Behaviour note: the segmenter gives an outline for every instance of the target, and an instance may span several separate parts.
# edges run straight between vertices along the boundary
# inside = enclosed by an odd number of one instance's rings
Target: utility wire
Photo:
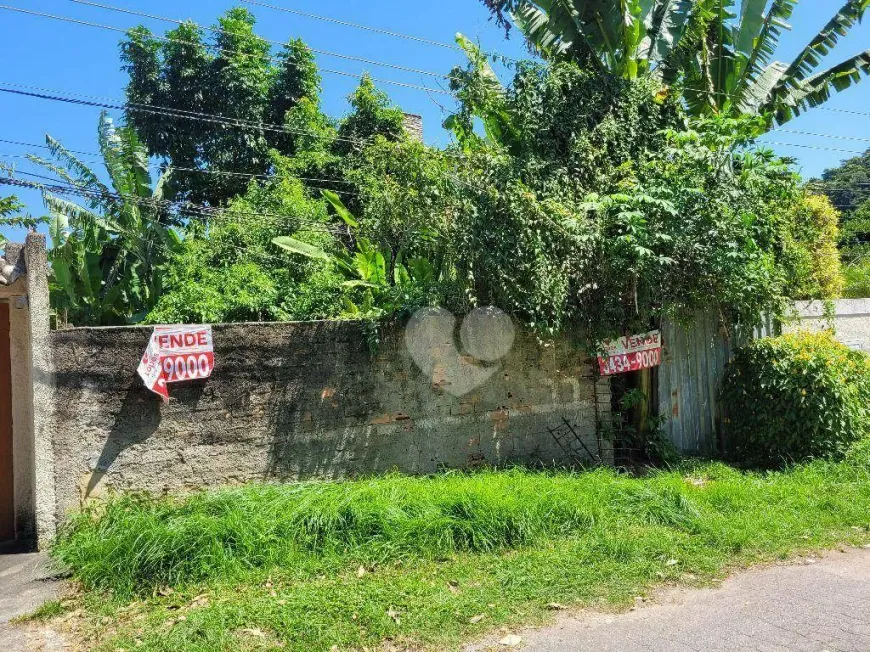
[[[829,134],[823,134],[798,130],[784,129],[778,128],[771,131],[770,133],[784,133],[809,136],[813,137],[826,138],[841,140],[845,140],[865,142],[870,142],[870,138],[865,138],[853,136],[845,136]]]
[[[29,176],[51,180],[59,184],[49,185],[31,182],[19,179],[0,177],[0,185],[7,185],[51,192],[58,195],[68,195],[96,199],[107,199],[105,193],[94,193],[79,186],[41,175],[29,174]],[[189,204],[176,210],[187,217],[202,220],[224,213],[226,209],[218,209],[199,205]],[[302,226],[296,231],[315,233],[319,232],[339,235],[344,233],[340,230],[320,222],[296,219]],[[274,261],[286,266],[288,260],[269,253],[259,252],[256,257]],[[139,218],[145,221],[165,228],[169,225],[140,213]],[[126,198],[127,202],[134,199],[154,209],[155,201],[136,197],[137,198]],[[234,210],[233,213],[258,216],[271,216],[268,213],[264,214],[245,212]],[[246,251],[242,248],[238,247],[237,251]],[[124,199],[122,195],[118,199]]]
[[[118,100],[110,102],[73,98],[52,94],[6,88],[2,88],[3,84],[10,86],[18,86],[22,88],[35,88],[0,81],[0,92],[8,93],[35,98],[87,106],[107,108],[122,111],[133,111],[186,119],[195,120],[242,128],[248,128],[283,133],[292,133],[323,138],[328,138],[321,134],[290,129],[279,125],[251,122],[223,116],[137,103],[124,103]],[[820,146],[758,140],[757,145],[775,145],[862,155],[863,151],[824,147]],[[367,144],[364,140],[349,139],[335,136],[333,140],[349,142],[356,144]],[[83,94],[82,98],[89,97]]]
[[[258,129],[265,131],[289,134],[303,135],[323,139],[328,139],[360,145],[365,145],[368,141],[361,139],[351,139],[338,136],[327,136],[313,132],[292,129],[284,126],[233,118],[216,114],[211,114],[146,104],[125,102],[121,100],[100,100],[94,96],[52,90],[0,81],[0,92],[79,105],[105,108],[123,111],[132,111],[213,123],[237,128]],[[71,94],[79,97],[64,96]],[[16,88],[3,88],[5,86]]]
[[[384,29],[347,21],[337,19],[316,14],[258,1],[259,0],[240,0],[244,3],[322,21],[343,26],[367,31],[387,36],[408,40],[425,44],[453,50],[462,51],[462,49],[455,45],[419,37]]]
[[[59,194],[70,194],[101,201],[127,202],[152,208],[162,208],[176,211],[183,214],[197,216],[204,218],[220,216],[229,212],[239,215],[258,217],[274,217],[295,220],[301,224],[307,224],[321,226],[322,230],[339,234],[340,230],[315,220],[307,220],[294,216],[264,212],[231,210],[183,201],[161,200],[120,193],[97,190],[86,186],[34,173],[14,172],[17,174],[50,181],[52,185],[38,183],[10,177],[0,177],[0,184],[27,188]]]
[[[59,185],[50,186],[18,179],[0,177],[0,185],[9,185],[15,187],[30,188],[50,192],[54,194],[84,197],[90,197],[90,194],[75,188],[64,182]],[[342,232],[321,223],[300,221],[303,226],[299,228],[297,232],[340,234]],[[213,215],[200,212],[191,207],[179,211],[187,217],[199,219],[207,219]],[[286,265],[287,259],[264,252],[256,253],[257,258],[267,259]],[[140,213],[139,217],[142,221],[147,222],[166,228],[170,225]],[[249,252],[241,247],[235,247],[239,251]],[[51,178],[40,175],[29,175],[34,177]],[[149,206],[154,207],[152,202]]]
[[[189,24],[217,34],[227,34],[232,35],[232,33],[219,28],[200,25],[192,21],[185,21],[162,16],[94,2],[87,0],[69,0],[75,3],[96,8],[179,25]],[[380,66],[402,71],[443,79],[450,79],[449,75],[413,68],[391,63],[378,61],[352,55],[343,54],[311,47],[306,44],[306,47],[315,53],[327,56],[364,63],[370,65]],[[286,45],[282,42],[261,37],[256,37],[265,42],[282,47]]]
[[[0,80],[0,92],[78,105],[105,108],[123,111],[131,111],[176,118],[180,118],[240,128],[259,129],[264,131],[307,136],[322,140],[330,140],[364,146],[371,143],[371,139],[355,139],[290,128],[285,126],[260,122],[256,122],[214,114],[172,108],[159,105],[126,102],[122,100],[67,91],[61,91],[40,87],[7,82]],[[456,152],[444,152],[445,156],[456,158],[465,158],[463,154]]]
[[[230,171],[186,167],[172,165],[168,163],[156,163],[149,163],[149,168],[160,170],[180,171],[194,173],[231,176],[253,179],[269,180],[276,175],[247,173]],[[51,150],[52,148],[46,145],[4,139],[0,139],[0,143],[10,144],[20,146]],[[293,178],[303,181],[347,184],[351,183],[343,180],[293,176]],[[64,148],[68,152],[88,156],[102,157],[102,154]],[[30,155],[8,154],[0,154],[0,156],[8,158],[25,159],[34,163]],[[82,163],[93,165],[105,165],[104,161],[83,161]]]
[[[6,5],[0,5],[0,10],[6,10],[25,14],[37,17],[52,19],[79,25],[93,27],[128,34],[129,29],[119,28],[112,26],[76,19],[69,17],[23,9]],[[234,54],[247,57],[255,57],[256,55],[224,49],[218,46],[153,35],[153,39],[165,42],[198,47],[206,47],[225,54]],[[450,91],[370,76],[373,81],[410,89],[453,96]],[[319,68],[320,72],[359,79],[363,79],[365,75],[324,68]],[[281,61],[275,57],[268,56],[270,60]]]
[[[759,141],[757,145],[773,145],[804,148],[809,149],[827,151],[856,154],[862,154],[865,152],[859,151],[825,147],[819,146],[798,144],[796,143],[787,143],[775,141]]]
[[[842,109],[822,106],[816,108],[827,111],[832,112],[847,114],[866,116],[870,116],[870,112],[853,110]]]

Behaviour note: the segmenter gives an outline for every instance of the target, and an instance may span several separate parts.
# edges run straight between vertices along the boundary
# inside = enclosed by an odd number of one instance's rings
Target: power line
[[[29,97],[78,105],[112,109],[122,111],[131,111],[204,122],[239,128],[260,129],[264,131],[307,136],[322,140],[330,140],[364,146],[370,143],[372,139],[355,139],[290,128],[285,126],[261,122],[256,122],[214,114],[205,113],[149,104],[125,102],[121,100],[68,91],[63,91],[35,86],[7,82],[0,80],[0,93],[4,92]],[[446,156],[464,158],[463,154],[446,152]],[[12,88],[2,88],[7,86]]]
[[[233,34],[223,29],[196,24],[192,21],[185,21],[163,16],[98,3],[87,0],[69,0],[75,3],[96,8],[179,25],[189,24],[219,34]],[[380,66],[402,71],[443,79],[450,79],[449,75],[404,66],[390,63],[373,60],[353,55],[349,55],[310,47],[306,43],[306,47],[315,53],[327,56],[364,63],[370,65]],[[262,37],[258,37],[264,42],[283,47],[286,44],[279,41],[267,39]]]
[[[870,138],[865,138],[853,136],[845,136],[829,134],[823,134],[798,130],[782,129],[778,128],[771,131],[771,133],[785,133],[815,137],[826,138],[841,140],[845,140],[865,142],[870,142]]]
[[[129,29],[119,28],[112,26],[51,14],[18,8],[0,4],[0,9],[21,13],[37,17],[46,18],[79,25],[98,28],[128,34]],[[251,54],[224,49],[217,46],[171,38],[152,35],[153,39],[165,42],[176,43],[184,45],[208,47],[224,54],[237,54],[241,56],[254,57]],[[424,86],[369,76],[374,81],[410,89],[453,96],[451,92],[441,89],[432,88]],[[320,72],[359,79],[363,79],[365,75],[324,68],[319,68]],[[269,56],[270,61],[277,58]]]
[[[105,108],[123,111],[133,111],[165,116],[213,123],[233,127],[255,129],[272,132],[302,135],[324,139],[328,139],[360,145],[365,145],[369,141],[358,139],[351,139],[338,136],[328,136],[314,132],[291,129],[284,126],[258,122],[253,122],[225,116],[178,109],[156,105],[125,102],[118,100],[78,99],[96,97],[77,93],[72,93],[4,82],[0,81],[0,92],[8,93],[40,99],[63,102],[79,105]],[[79,97],[64,97],[61,93],[76,95]],[[17,90],[15,89],[35,89],[31,91]],[[17,88],[1,88],[3,85]],[[39,90],[45,92],[33,92]]]
[[[90,195],[71,184],[40,175],[28,174],[28,176],[47,179],[59,182],[63,185],[54,185],[50,186],[18,179],[0,177],[0,185],[9,185],[15,187],[31,188],[43,191],[47,190],[53,194],[86,197]],[[341,232],[322,223],[300,220],[301,227],[296,232],[320,232],[334,234],[340,234]],[[179,211],[190,218],[206,219],[213,215],[202,213],[192,205],[187,208]],[[286,264],[287,260],[265,252],[258,252],[255,256]],[[172,226],[141,214],[139,216],[141,220],[164,227]],[[248,253],[246,249],[235,247],[236,250]],[[148,203],[153,207],[153,200],[143,200]],[[254,213],[243,213],[241,214],[258,215]],[[237,215],[240,211],[234,211]]]
[[[808,186],[810,186],[824,192],[857,194],[870,193],[870,189],[863,189],[859,188],[855,189],[847,188],[831,188],[818,184],[808,183]]]
[[[0,139],[0,143],[26,147],[32,147],[44,149],[50,149],[48,146],[14,140],[4,139]],[[99,156],[101,155],[91,152],[64,148],[67,152],[89,156]]]
[[[408,40],[425,44],[458,51],[462,52],[462,49],[455,45],[375,27],[337,19],[303,11],[288,8],[254,0],[240,0],[244,3],[313,19],[380,34],[387,36]]]
[[[847,114],[866,116],[870,116],[870,112],[853,110],[842,109],[822,106],[816,108],[827,111],[832,112]]]
[[[304,219],[294,216],[264,212],[246,211],[235,209],[230,210],[220,207],[215,207],[183,201],[160,200],[113,192],[108,192],[34,173],[15,172],[22,175],[51,181],[52,185],[43,184],[10,177],[0,177],[0,184],[28,188],[61,195],[75,195],[96,200],[116,202],[128,202],[152,208],[163,208],[176,211],[189,216],[197,216],[201,218],[220,216],[229,212],[239,215],[258,217],[273,217],[294,219],[300,223],[320,226],[325,231],[332,233],[342,232],[319,221]]]
[[[179,171],[195,173],[241,177],[251,179],[261,179],[265,180],[272,179],[275,175],[247,173],[231,171],[185,167],[162,163],[149,163],[149,168],[161,170]],[[50,146],[4,139],[0,139],[0,143],[43,149],[52,150]],[[330,179],[294,176],[294,178],[302,181],[349,184],[351,182],[335,179]],[[89,156],[101,157],[102,154],[64,148],[67,152]],[[23,159],[33,162],[30,155],[6,154],[0,154],[1,157]],[[105,161],[80,161],[84,163],[95,165],[105,165]]]
[[[864,152],[852,150],[848,150],[818,146],[793,143],[788,143],[773,141],[759,141],[758,145],[773,145],[804,148],[808,149],[828,151],[855,154],[863,154]]]

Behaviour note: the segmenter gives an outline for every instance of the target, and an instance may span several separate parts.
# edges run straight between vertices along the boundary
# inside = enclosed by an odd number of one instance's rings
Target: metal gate
[[[14,491],[13,468],[13,438],[11,375],[10,323],[9,304],[0,302],[0,542],[15,539]]]
[[[662,337],[664,348],[664,359],[658,371],[658,414],[665,417],[664,429],[676,449],[683,454],[708,456],[720,452],[720,441],[722,413],[719,396],[726,365],[731,358],[734,348],[755,338],[778,334],[781,328],[770,316],[764,317],[760,326],[749,332],[727,334],[714,312],[697,315],[693,324],[687,328],[666,320],[662,323]]]

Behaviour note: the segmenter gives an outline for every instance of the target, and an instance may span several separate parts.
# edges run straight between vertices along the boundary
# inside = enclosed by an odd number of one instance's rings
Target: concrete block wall
[[[531,335],[518,333],[513,347],[486,382],[464,396],[452,396],[438,379],[420,372],[405,347],[402,326],[382,327],[378,351],[371,353],[363,325],[353,322],[310,322],[283,324],[242,324],[214,326],[216,365],[211,379],[171,385],[168,405],[145,389],[135,371],[150,336],[151,328],[80,329],[52,332],[49,339],[53,368],[53,465],[56,522],[86,502],[112,491],[180,492],[256,480],[287,480],[357,476],[397,470],[410,473],[430,473],[442,468],[468,468],[484,464],[503,465],[512,463],[554,465],[568,460],[546,429],[560,424],[563,417],[574,423],[590,449],[597,452],[596,415],[605,420],[610,407],[609,382],[593,380],[591,361],[563,340],[545,347]],[[603,460],[612,460],[612,452],[604,448]]]
[[[820,301],[808,302],[797,302],[795,306],[798,319],[783,325],[783,331],[788,332],[800,329],[815,331],[833,329],[838,340],[850,347],[870,353],[870,299],[841,299],[833,302],[833,315],[826,314],[825,305]]]

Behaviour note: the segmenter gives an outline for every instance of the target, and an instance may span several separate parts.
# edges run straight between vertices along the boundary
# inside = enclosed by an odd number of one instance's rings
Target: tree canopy
[[[630,79],[650,73],[665,86],[677,85],[692,115],[770,115],[781,125],[807,109],[827,102],[832,91],[842,91],[870,73],[870,50],[852,55],[830,68],[820,69],[822,60],[863,16],[870,0],[848,0],[789,64],[774,60],[780,36],[799,0],[628,0],[621,2],[603,0],[482,0],[499,23],[509,29],[509,16],[527,38],[531,48],[550,60],[571,60]]]
[[[788,163],[752,142],[767,124],[764,116],[714,111],[694,115],[691,103],[663,88],[664,63],[670,56],[683,83],[696,53],[680,49],[694,37],[707,44],[711,29],[680,2],[650,4],[652,30],[636,32],[635,52],[648,52],[626,68],[617,53],[606,56],[586,41],[551,39],[549,60],[516,62],[512,82],[503,85],[478,47],[460,36],[469,63],[448,75],[458,105],[445,121],[456,142],[442,149],[407,138],[401,112],[367,75],[349,98],[350,113],[339,119],[324,115],[319,103],[320,79],[309,48],[292,40],[275,59],[245,9],[229,10],[207,38],[199,27],[187,22],[161,39],[138,27],[122,43],[122,59],[130,76],[125,127],[117,128],[104,117],[99,134],[111,187],[52,139],[53,162],[35,159],[86,193],[82,205],[45,192],[53,223],[54,301],[79,323],[196,322],[399,316],[425,306],[442,306],[461,314],[480,304],[497,306],[545,337],[577,330],[590,348],[609,336],[648,329],[664,316],[689,321],[698,311],[716,308],[727,326],[750,327],[765,313],[782,313],[791,298],[828,298],[839,292],[837,213],[828,203],[810,195]],[[152,156],[164,173],[156,186],[148,174]],[[752,23],[748,7],[735,25]],[[732,26],[732,19],[720,13],[719,24]],[[681,19],[685,34],[671,38]]]
[[[178,216],[163,196],[169,175],[163,174],[155,183],[150,173],[147,151],[132,128],[116,126],[105,111],[99,119],[98,140],[109,185],[101,180],[101,176],[50,135],[45,137],[51,158],[29,155],[29,159],[60,178],[61,184],[43,186],[43,201],[50,214],[49,231],[52,240],[49,256],[53,274],[51,289],[52,304],[63,320],[76,324],[113,325],[133,323],[143,320],[155,305],[163,291],[162,267],[171,251],[179,245]],[[80,203],[68,200],[69,189],[84,200]]]
[[[826,170],[822,175],[821,179],[812,181],[812,187],[825,194],[840,212],[840,247],[843,260],[845,264],[844,273],[847,283],[844,296],[855,298],[862,298],[870,296],[870,149],[862,155],[845,160],[839,166]]]

